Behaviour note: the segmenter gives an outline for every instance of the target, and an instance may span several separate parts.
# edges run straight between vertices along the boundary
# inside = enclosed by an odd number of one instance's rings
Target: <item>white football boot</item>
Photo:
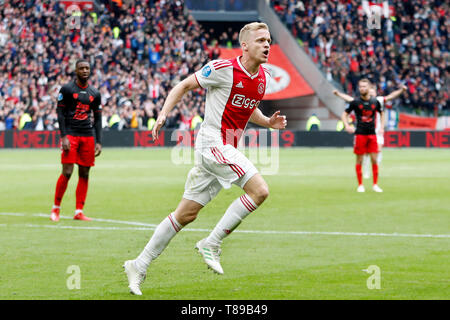
[[[130,292],[135,295],[142,295],[142,293],[140,289],[140,285],[145,281],[146,275],[145,273],[140,273],[136,268],[134,264],[134,260],[128,260],[124,263],[123,267],[125,271],[124,271],[127,275],[129,286]]]
[[[357,191],[358,192],[365,192],[364,184],[363,186],[362,184],[358,186]]]
[[[384,191],[376,184],[374,185],[373,184],[372,190],[373,188],[373,191],[377,192],[381,192],[380,193]]]
[[[203,240],[198,241],[195,247],[202,256],[204,260],[204,261],[208,266],[210,268],[215,272],[219,274],[223,274],[224,273],[223,269],[220,264],[220,246],[208,244],[205,239],[201,239]]]

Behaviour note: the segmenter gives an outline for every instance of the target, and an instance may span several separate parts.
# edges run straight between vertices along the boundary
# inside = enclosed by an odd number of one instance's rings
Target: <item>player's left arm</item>
[[[95,154],[96,157],[99,156],[102,150],[102,116],[101,97],[99,92],[98,94],[94,101],[94,109],[93,107],[94,115],[94,128],[96,137]]]
[[[397,98],[404,92],[408,89],[407,88],[405,85],[402,85],[400,88],[394,91],[388,95],[384,97],[385,101],[388,101],[393,100]]]
[[[264,115],[260,109],[256,108],[254,112],[252,114],[249,120],[251,122],[255,124],[259,125],[263,127],[275,129],[285,129],[287,124],[286,116],[282,115],[280,115],[280,111],[276,111],[270,118]]]

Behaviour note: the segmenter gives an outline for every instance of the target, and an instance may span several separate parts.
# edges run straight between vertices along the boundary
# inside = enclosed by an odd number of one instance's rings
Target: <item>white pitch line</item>
[[[235,230],[234,233],[261,234],[271,234],[284,235],[288,234],[295,235],[324,235],[347,236],[374,237],[396,237],[419,238],[450,238],[450,234],[417,234],[395,233],[376,233],[354,232],[338,232],[316,231],[291,231],[257,230]],[[143,231],[154,230],[157,225],[145,223],[119,220],[92,218],[92,221],[114,223],[139,226],[134,228],[128,227],[107,227],[85,226],[65,226],[53,224],[54,225],[36,225],[30,224],[20,225],[34,228],[45,227],[43,228],[66,229],[100,230],[132,230]],[[210,232],[210,229],[190,228],[184,228],[183,231],[194,232]],[[25,214],[19,213],[0,213],[2,215],[25,216]],[[37,214],[31,214],[33,216],[49,218],[48,214],[39,213]],[[71,220],[74,218],[67,216],[59,216],[63,219]]]
[[[152,227],[154,228],[158,226],[155,224],[151,224],[139,222],[126,221],[118,220],[105,219],[97,218],[91,218],[93,222],[94,221],[103,222],[114,223],[130,225],[142,226],[147,227]],[[49,218],[49,214],[40,213],[38,214],[33,214],[33,216]],[[60,216],[61,219],[73,220],[73,217],[67,216]]]
[[[25,216],[25,214],[21,213],[13,213],[3,212],[5,213],[0,213],[0,215],[9,216]]]
[[[24,224],[12,224],[12,226],[23,226],[33,228],[43,228],[64,229],[69,229],[90,230],[138,230],[143,230],[147,231],[149,230],[153,230],[156,228],[136,227],[106,227],[84,226],[73,226],[51,225],[44,225]]]

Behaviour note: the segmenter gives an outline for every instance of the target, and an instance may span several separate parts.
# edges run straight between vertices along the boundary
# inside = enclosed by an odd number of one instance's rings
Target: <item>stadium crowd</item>
[[[76,16],[60,5],[60,0],[42,1],[0,0],[0,130],[18,129],[52,130],[57,128],[56,99],[61,85],[73,79],[74,63],[78,58],[89,58],[92,68],[91,83],[101,91],[103,107],[103,127],[111,129],[151,129],[168,91],[186,76],[220,55],[220,46],[238,46],[237,33],[230,30],[214,40],[211,32],[207,32],[189,15],[184,17],[184,0],[103,1],[102,8],[95,12],[83,12]],[[270,0],[273,8],[309,54],[321,67],[329,79],[340,83],[347,92],[354,94],[358,78],[368,77],[379,85],[380,94],[385,94],[397,88],[400,80],[408,85],[408,93],[402,97],[400,104],[418,112],[438,114],[449,111],[449,29],[448,8],[442,0],[389,1],[394,7],[394,16],[390,19],[382,19],[382,29],[368,29],[366,19],[357,11],[360,1],[344,0],[336,1],[304,0]],[[204,102],[202,89],[187,94],[174,110],[166,123],[167,128],[194,128],[204,116]]]
[[[103,106],[103,127],[113,129],[146,129],[151,128],[169,90],[187,75],[197,70],[208,61],[219,56],[219,47],[192,17],[183,15],[183,2],[179,0],[115,1],[103,1],[103,10],[98,13],[83,12],[79,17],[65,11],[58,1],[26,1],[4,1],[0,11],[0,130],[17,128],[21,129],[52,130],[57,128],[56,100],[60,87],[74,77],[74,62],[80,58],[89,58],[92,67],[90,83],[101,91]],[[205,112],[202,89],[187,94],[165,123],[168,128],[189,128],[198,124]]]
[[[450,109],[449,93],[450,86],[449,73],[450,69],[449,42],[450,23],[448,1],[438,0],[390,0],[393,11],[389,18],[380,17],[380,28],[368,29],[368,22],[361,9],[362,1],[346,0],[333,1],[329,0],[271,0],[271,5],[280,18],[309,55],[321,68],[327,78],[340,84],[347,93],[355,95],[358,80],[365,76],[378,85],[379,94],[384,95],[396,89],[401,81],[408,86],[408,91],[397,103],[408,111],[424,115],[436,115],[448,113]]]

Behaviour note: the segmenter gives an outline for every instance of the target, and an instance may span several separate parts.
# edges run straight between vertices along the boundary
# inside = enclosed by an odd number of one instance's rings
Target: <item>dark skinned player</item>
[[[63,196],[67,188],[68,183],[74,169],[74,165],[78,164],[78,182],[76,190],[76,207],[74,219],[88,221],[92,220],[83,214],[83,210],[87,194],[90,168],[95,165],[95,157],[99,156],[102,150],[101,143],[101,118],[101,97],[99,91],[88,83],[91,72],[90,64],[87,60],[81,59],[76,62],[75,70],[76,78],[62,87],[58,95],[57,110],[61,141],[61,154],[62,172],[57,182],[53,207],[51,213],[51,221],[59,221],[60,215],[60,207]]]

